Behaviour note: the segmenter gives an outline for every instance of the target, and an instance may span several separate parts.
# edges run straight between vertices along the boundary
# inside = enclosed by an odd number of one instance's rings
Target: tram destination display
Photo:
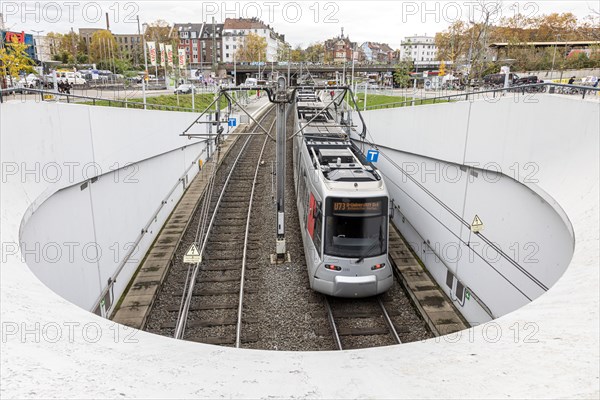
[[[384,210],[385,206],[382,199],[370,199],[366,200],[352,199],[333,199],[331,207],[334,214],[381,214]]]

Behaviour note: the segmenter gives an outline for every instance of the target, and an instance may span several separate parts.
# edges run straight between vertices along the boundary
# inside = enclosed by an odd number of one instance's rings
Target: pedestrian
[[[335,92],[336,91],[332,90],[331,89],[330,94],[332,101],[334,98]]]
[[[575,81],[576,77],[574,76],[573,76],[569,79],[568,83],[569,85],[573,85]]]

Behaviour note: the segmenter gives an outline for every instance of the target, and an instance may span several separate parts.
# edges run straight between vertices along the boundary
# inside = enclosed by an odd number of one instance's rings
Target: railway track
[[[331,350],[340,348],[332,337],[332,328],[322,296],[309,289],[296,209],[287,210],[286,217],[290,231],[288,247],[293,261],[284,265],[271,265],[268,260],[270,247],[275,240],[272,189],[272,170],[270,161],[274,156],[274,145],[262,136],[240,136],[232,146],[216,174],[213,192],[206,196],[211,202],[201,201],[179,245],[173,262],[149,316],[145,329],[150,332],[176,338],[179,321],[185,321],[180,338],[210,344],[258,349],[285,350]],[[354,300],[354,305],[344,305],[345,299],[329,299],[339,343],[345,349],[392,345],[397,343],[390,329],[377,298]],[[402,342],[421,340],[429,335],[423,322],[416,314],[397,281],[393,288],[380,298]],[[192,268],[182,262],[183,256],[193,242],[202,243],[197,237],[198,226],[205,232],[215,209],[214,220],[208,234],[203,259],[194,278]],[[272,130],[274,119],[273,112],[268,110],[258,122],[266,129]],[[293,171],[290,152],[287,171],[289,188],[293,187]],[[287,204],[295,205],[293,190],[287,189]],[[188,297],[189,292],[189,304],[184,311],[182,300]],[[193,277],[194,289],[188,290]],[[265,165],[260,165],[260,159],[265,159]],[[230,183],[222,190],[228,178]],[[265,154],[260,157],[263,147]]]
[[[194,219],[179,246],[178,254],[184,252],[194,241],[201,248],[202,262],[196,265],[183,265],[180,256],[176,261],[159,296],[159,300],[152,311],[156,321],[150,323],[150,331],[182,339],[212,344],[237,346],[259,340],[252,325],[258,323],[251,313],[253,306],[253,297],[257,292],[257,259],[255,251],[260,245],[258,235],[250,227],[253,203],[258,189],[256,184],[259,174],[271,174],[271,169],[261,162],[269,138],[265,135],[241,136],[218,172],[214,177],[214,181],[198,208]],[[264,114],[259,123],[272,131],[275,121],[275,116],[272,109]],[[261,195],[266,195],[266,190],[262,190]]]
[[[356,299],[348,299],[323,296],[325,308],[336,348],[339,350],[374,347],[398,344],[402,343],[396,327],[396,322],[391,318],[401,315],[397,312],[389,310],[386,306],[385,295],[381,295],[368,298]]]

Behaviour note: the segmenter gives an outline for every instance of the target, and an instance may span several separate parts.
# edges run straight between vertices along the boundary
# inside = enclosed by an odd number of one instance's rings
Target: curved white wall
[[[512,311],[544,294],[563,274],[573,254],[575,240],[570,222],[560,205],[546,191],[563,190],[545,185],[566,173],[555,160],[587,159],[591,156],[589,148],[569,149],[574,121],[582,121],[577,127],[592,145],[598,142],[598,121],[590,117],[597,113],[598,102],[545,96],[511,96],[483,101],[373,111],[366,113],[365,120],[369,130],[369,140],[379,145],[384,157],[380,157],[379,166],[388,179],[390,190],[398,210],[395,221],[441,286],[451,297],[455,304],[472,324],[478,324]],[[477,214],[486,226],[480,235],[471,234],[469,227]],[[531,118],[540,115],[560,115],[566,102],[574,106],[568,118]],[[467,287],[468,296],[457,295],[457,280]],[[455,277],[450,288],[446,283],[448,269]],[[597,168],[589,165],[583,169]]]
[[[575,253],[563,277],[548,292],[531,303],[496,320],[449,337],[391,347],[357,351],[308,353],[237,350],[174,340],[128,329],[84,311],[58,296],[36,278],[11,244],[19,242],[19,227],[30,209],[64,186],[26,180],[3,179],[1,195],[2,263],[0,270],[0,317],[1,323],[0,394],[4,397],[82,398],[149,397],[204,398],[226,397],[413,398],[504,398],[513,397],[572,398],[598,398],[599,275],[598,148],[598,103],[590,107],[569,99],[549,99],[543,108],[549,121],[542,126],[553,135],[542,150],[537,149],[543,132],[526,129],[519,135],[493,137],[471,150],[478,151],[490,144],[502,146],[505,158],[528,159],[540,163],[540,187],[559,203],[572,223],[575,239]],[[78,148],[79,136],[74,136],[65,147],[59,137],[51,137],[43,130],[28,130],[20,125],[21,117],[44,121],[56,118],[56,109],[81,106],[39,106],[33,114],[31,104],[1,104],[0,109],[0,151],[3,162],[75,159],[86,146]],[[404,150],[419,150],[410,138],[421,140],[422,155],[443,159],[436,133],[440,131],[438,106],[423,106],[420,123],[413,125],[413,132],[422,134],[406,136]],[[140,160],[170,151],[178,146],[156,136],[141,146],[120,147],[122,152]],[[175,127],[170,113],[148,112],[148,117]],[[566,132],[563,115],[569,115],[569,121],[578,121]],[[137,138],[145,133],[132,127],[126,135]],[[448,136],[464,137],[464,131],[446,131]],[[120,116],[127,121],[130,111],[112,110]],[[531,114],[521,116],[526,127]],[[393,122],[403,127],[407,118]],[[435,132],[427,133],[427,126],[433,126]],[[110,164],[111,154],[105,154],[105,160]]]
[[[30,216],[22,221],[19,246],[25,261],[39,279],[64,298],[85,309],[105,316],[110,313],[164,222],[185,190],[184,183],[189,183],[198,172],[197,159],[206,157],[206,144],[196,139],[192,140],[178,136],[197,116],[189,113],[151,113],[141,110],[131,110],[44,102],[27,104],[27,108],[11,103],[2,106],[9,117],[5,131],[18,130],[22,137],[41,137],[28,143],[29,161],[11,161],[10,157],[3,161],[3,176],[6,180],[46,183],[50,190],[29,209]],[[198,125],[193,132],[205,132],[207,127]]]

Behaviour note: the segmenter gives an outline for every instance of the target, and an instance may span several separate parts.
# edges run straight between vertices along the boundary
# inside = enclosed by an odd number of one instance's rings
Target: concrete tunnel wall
[[[199,171],[198,158],[206,159],[206,144],[197,139],[190,139],[178,136],[196,119],[197,114],[185,113],[155,113],[143,111],[44,102],[28,103],[26,107],[15,107],[11,104],[2,105],[10,115],[6,129],[17,129],[9,125],[17,123],[21,135],[34,137],[35,132],[44,132],[42,141],[30,143],[29,159],[14,164],[5,159],[3,174],[7,178],[49,182],[53,188],[34,205],[22,222],[20,246],[24,260],[39,279],[64,298],[85,309],[106,316],[114,307],[145,254],[187,186]],[[108,293],[100,298],[119,268],[122,268]],[[206,126],[196,125],[192,132],[206,133]]]
[[[514,110],[526,123],[551,128],[553,141],[541,142],[538,130],[521,129],[519,138],[497,137],[491,144],[505,143],[505,157],[511,161],[525,159],[540,164],[539,186],[560,205],[574,226],[575,252],[565,273],[549,291],[530,304],[490,322],[456,335],[403,345],[341,352],[281,352],[230,349],[171,339],[123,327],[80,308],[57,295],[32,274],[15,244],[19,242],[19,228],[48,197],[66,185],[5,175],[0,189],[3,252],[0,273],[0,318],[2,323],[0,391],[3,397],[92,398],[137,397],[218,398],[312,397],[329,398],[506,398],[525,397],[548,398],[598,398],[598,309],[598,249],[599,144],[598,137],[599,105],[562,97],[546,101],[548,123]],[[42,127],[52,119],[57,123],[58,108],[79,107],[67,104],[39,106],[9,102],[0,105],[0,148],[3,165],[79,159],[78,135],[70,135],[72,143],[62,143],[59,135],[50,138],[45,130],[27,129],[27,125]],[[139,132],[133,125],[127,135],[147,139],[143,146],[119,147],[127,162],[131,155],[143,160],[180,146],[154,134]],[[422,138],[421,153],[440,152],[438,106],[423,106],[423,110],[412,110],[437,128],[429,134],[424,121],[411,137]],[[107,115],[129,120],[132,110],[109,109]],[[173,113],[148,111],[155,123]],[[564,130],[566,115],[576,129]],[[63,130],[75,130],[75,125],[61,124]],[[529,142],[534,146],[517,147],[512,144]],[[582,107],[590,113],[583,120]],[[532,151],[542,142],[545,149]],[[341,371],[332,379],[332,371]]]
[[[379,157],[378,166],[385,176],[395,207],[394,221],[439,284],[471,324],[479,324],[513,311],[545,293],[563,274],[572,258],[576,239],[570,222],[559,201],[546,193],[560,193],[575,202],[577,194],[568,194],[556,181],[568,185],[569,179],[561,170],[561,160],[571,163],[588,158],[594,150],[587,146],[580,146],[572,139],[573,120],[578,122],[578,135],[598,143],[598,120],[590,117],[597,113],[598,102],[543,96],[512,96],[484,101],[454,103],[369,111],[363,114],[369,131],[367,140],[376,143],[383,155]],[[469,227],[476,214],[485,223],[481,235],[471,234]],[[566,104],[570,106],[568,118],[531,118],[537,115],[561,115]]]

